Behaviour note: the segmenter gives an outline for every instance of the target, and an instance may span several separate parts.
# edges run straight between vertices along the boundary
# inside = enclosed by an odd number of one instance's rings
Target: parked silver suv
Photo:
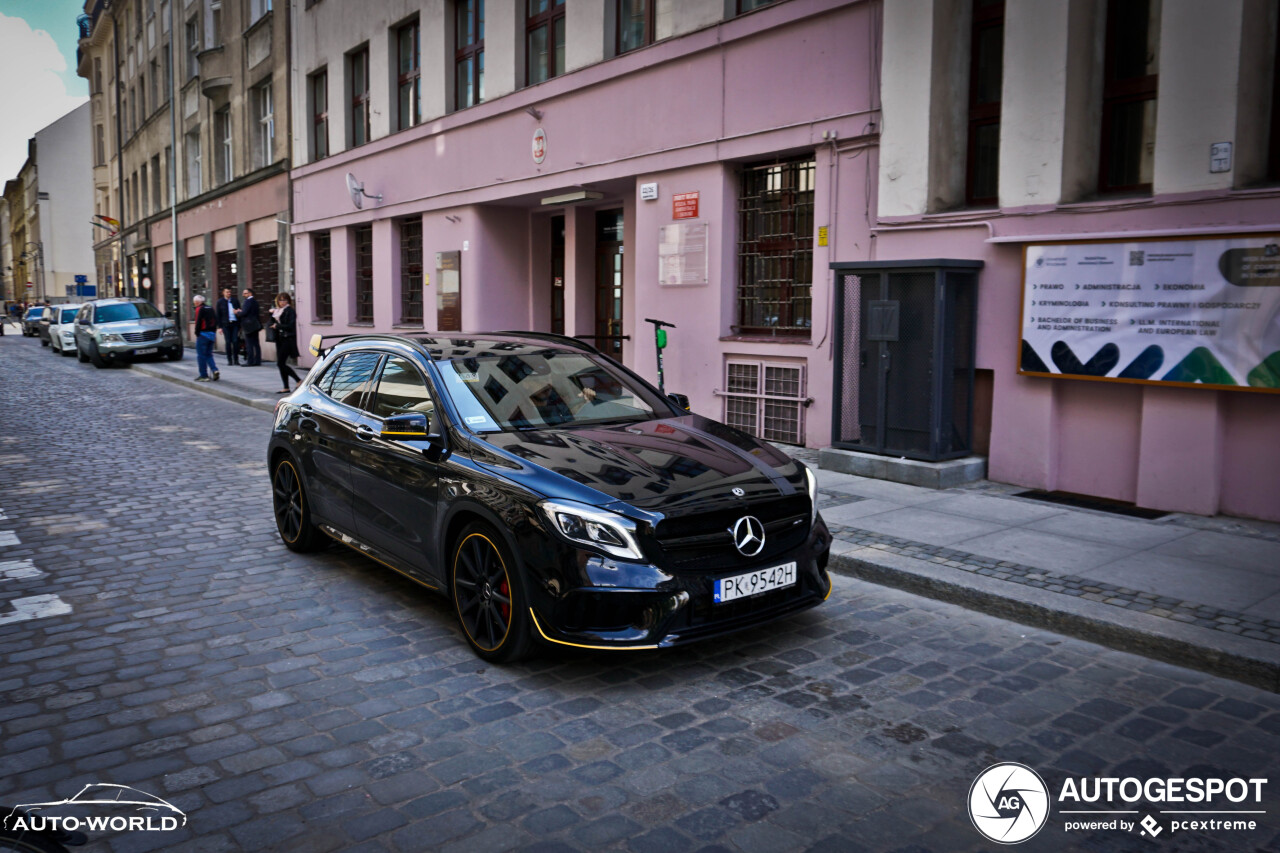
[[[162,355],[173,361],[183,358],[183,343],[174,322],[163,315],[149,302],[135,298],[109,298],[96,300],[82,305],[75,321],[75,346],[80,362],[91,361],[96,367],[103,368],[117,360],[152,355]]]

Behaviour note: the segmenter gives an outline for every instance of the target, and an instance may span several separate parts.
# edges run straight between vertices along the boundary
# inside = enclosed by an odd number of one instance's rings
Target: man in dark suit
[[[261,347],[259,339],[259,334],[262,328],[258,304],[251,289],[246,288],[243,292],[243,300],[240,314],[240,328],[243,335],[247,366],[257,366],[261,364]]]
[[[223,289],[222,294],[216,305],[217,321],[223,332],[228,366],[240,364],[238,355],[240,320],[239,315],[240,303],[233,295],[233,290],[228,287]]]

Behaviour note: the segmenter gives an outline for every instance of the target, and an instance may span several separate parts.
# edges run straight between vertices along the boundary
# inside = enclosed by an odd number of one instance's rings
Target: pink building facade
[[[570,0],[566,7],[565,69],[545,81],[528,86],[518,56],[525,45],[524,3],[487,5],[485,101],[432,116],[430,105],[453,98],[454,89],[426,56],[437,15],[456,15],[463,4],[415,4],[347,20],[340,4],[321,4],[296,14],[300,86],[295,87],[295,168],[292,175],[297,294],[304,335],[376,331],[532,329],[584,336],[651,380],[658,378],[651,317],[676,324],[665,352],[665,387],[689,395],[693,409],[773,439],[820,447],[830,439],[831,260],[865,251],[876,153],[874,66],[878,5],[836,0],[792,0],[740,14],[726,12],[723,2],[658,5],[649,25],[657,40],[616,56],[583,56],[582,42],[610,44],[609,3]],[[397,109],[396,80],[385,73],[408,26],[423,43],[419,122],[391,120],[380,136],[378,112]],[[368,66],[371,142],[351,146],[354,118],[347,102]],[[357,210],[347,175],[363,188]],[[305,134],[322,120],[321,141]]]

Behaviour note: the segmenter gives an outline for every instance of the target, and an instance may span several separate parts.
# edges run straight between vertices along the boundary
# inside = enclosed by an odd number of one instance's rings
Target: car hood
[[[723,506],[741,506],[807,490],[802,466],[775,448],[741,432],[696,414],[680,417],[616,425],[575,427],[486,434],[473,447],[473,460],[505,476],[521,480],[532,490],[619,510],[625,505],[669,516],[708,511]]]
[[[162,317],[143,318],[95,324],[95,328],[101,329],[114,334],[161,329],[173,325],[170,319]]]

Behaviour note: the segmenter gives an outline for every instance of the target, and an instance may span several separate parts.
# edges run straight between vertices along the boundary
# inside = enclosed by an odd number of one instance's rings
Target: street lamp
[[[26,242],[24,249],[35,247],[34,252],[29,254],[27,251],[22,252],[20,256],[22,260],[26,261],[30,255],[35,262],[38,285],[38,295],[36,301],[43,302],[47,297],[45,285],[44,271],[43,242]]]

